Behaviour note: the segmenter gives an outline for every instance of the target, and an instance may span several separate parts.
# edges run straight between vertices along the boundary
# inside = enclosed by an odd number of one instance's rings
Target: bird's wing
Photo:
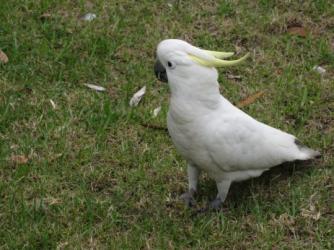
[[[240,110],[235,107],[233,111],[221,115],[212,121],[207,123],[206,131],[212,131],[207,134],[206,146],[211,158],[220,168],[226,171],[234,171],[256,169],[267,169],[285,162],[300,159],[312,158],[302,151],[296,144],[296,140],[294,136],[257,121]]]

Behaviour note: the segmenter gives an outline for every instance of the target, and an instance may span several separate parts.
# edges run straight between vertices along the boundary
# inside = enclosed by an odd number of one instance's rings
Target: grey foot
[[[192,207],[196,205],[196,202],[194,198],[195,191],[191,189],[187,192],[183,193],[180,197],[181,201],[182,199],[188,207]]]
[[[217,210],[221,209],[223,201],[222,203],[222,200],[220,198],[216,198],[216,199],[209,203],[209,209],[213,210]]]

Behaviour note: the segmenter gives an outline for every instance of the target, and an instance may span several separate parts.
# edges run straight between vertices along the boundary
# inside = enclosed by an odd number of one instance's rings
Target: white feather
[[[143,87],[133,95],[129,102],[129,105],[132,106],[137,106],[145,94],[146,92],[146,86]]]

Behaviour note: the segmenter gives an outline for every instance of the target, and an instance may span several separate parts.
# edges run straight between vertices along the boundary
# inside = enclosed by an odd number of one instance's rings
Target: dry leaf
[[[241,78],[241,76],[239,75],[227,74],[227,78],[229,79],[233,79],[240,80]]]
[[[11,157],[11,161],[16,164],[26,164],[28,162],[28,158],[26,156],[22,155],[12,155]]]
[[[282,213],[284,214],[279,215],[277,219],[277,217],[273,217],[270,221],[270,224],[275,227],[285,228],[289,230],[290,232],[294,233],[295,231],[295,225],[296,223],[294,218],[288,214],[286,213]]]
[[[314,220],[317,221],[320,219],[321,215],[321,213],[319,211],[317,212],[304,209],[302,209],[302,211],[301,215],[305,218],[309,218]]]
[[[48,205],[50,206],[55,205],[61,204],[62,202],[62,200],[58,198],[48,197],[46,198],[44,198],[44,202]]]
[[[106,89],[104,87],[92,84],[83,84],[89,88],[93,89],[97,91],[105,91]]]
[[[153,110],[153,117],[156,117],[159,113],[161,110],[161,106],[158,107]]]
[[[52,155],[48,158],[50,162],[51,162],[59,158],[64,154],[60,153],[56,153],[58,154],[54,154]]]
[[[40,17],[40,19],[44,20],[49,19],[52,17],[50,13],[43,13]]]
[[[253,103],[258,99],[265,94],[265,91],[260,91],[256,93],[250,96],[249,96],[238,103],[236,106],[240,108],[247,106]]]
[[[69,244],[66,240],[65,242],[62,242],[58,243],[57,247],[55,248],[58,249],[68,249],[65,247]]]
[[[309,218],[314,220],[317,221],[320,219],[321,215],[320,211],[316,211],[316,209],[314,205],[312,204],[311,203],[309,209],[301,209],[301,215],[305,218]]]
[[[293,27],[289,27],[287,30],[288,33],[292,35],[296,35],[298,36],[305,37],[307,34],[306,30],[304,29],[306,28],[295,26],[291,26]]]
[[[9,60],[6,54],[1,50],[0,51],[0,62],[4,63],[4,64],[8,63]]]
[[[315,213],[312,213],[311,211],[304,209],[302,209],[302,215],[303,217],[313,219],[313,220],[318,221],[320,219],[321,215],[321,213],[319,211]]]
[[[146,86],[143,87],[133,95],[133,96],[130,100],[129,105],[132,106],[137,106],[142,98],[146,92]]]
[[[279,68],[274,72],[278,75],[281,75],[283,72],[283,70]]]
[[[56,106],[53,100],[51,99],[49,100],[53,109],[56,109]]]

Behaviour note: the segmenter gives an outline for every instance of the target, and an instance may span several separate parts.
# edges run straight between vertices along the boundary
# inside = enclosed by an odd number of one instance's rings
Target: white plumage
[[[217,198],[211,203],[211,207],[218,208],[225,199],[230,185],[234,181],[239,181],[258,176],[270,168],[287,161],[302,160],[307,160],[319,155],[318,152],[299,144],[294,136],[257,121],[233,105],[219,93],[218,72],[211,64],[217,66],[217,52],[212,52],[200,49],[181,40],[169,39],[163,41],[158,45],[157,54],[160,67],[156,68],[156,73],[159,78],[164,73],[171,90],[170,106],[167,120],[169,133],[178,151],[188,161],[189,191],[181,196],[189,205],[194,202],[193,196],[197,189],[198,178],[200,170],[204,170],[212,178],[216,181],[218,189]],[[223,64],[230,61],[219,60]]]

